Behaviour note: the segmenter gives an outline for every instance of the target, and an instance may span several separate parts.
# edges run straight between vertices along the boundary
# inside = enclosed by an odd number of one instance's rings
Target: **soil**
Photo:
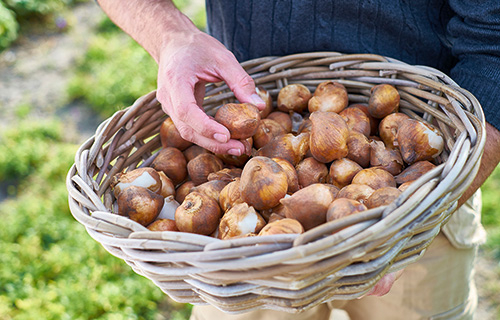
[[[67,19],[71,26],[66,32],[40,33],[24,37],[14,46],[0,54],[0,111],[2,115],[0,119],[0,128],[15,121],[18,107],[24,105],[32,107],[30,115],[41,120],[55,116],[63,120],[67,125],[68,139],[79,144],[92,135],[99,124],[102,120],[87,107],[83,102],[75,101],[69,101],[66,90],[75,63],[85,52],[91,33],[103,14],[98,6],[93,2],[78,5]],[[476,319],[481,320],[493,320],[498,306],[500,288],[500,281],[498,273],[498,262],[480,249],[477,265],[477,269],[475,278],[478,289],[479,303]],[[1,187],[6,183],[0,182],[0,202],[5,195],[5,189]]]

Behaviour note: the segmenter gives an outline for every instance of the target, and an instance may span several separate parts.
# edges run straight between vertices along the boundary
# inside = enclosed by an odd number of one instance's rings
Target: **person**
[[[214,152],[241,155],[245,147],[238,141],[230,139],[228,130],[205,114],[202,108],[205,84],[224,80],[239,101],[252,103],[263,109],[264,103],[256,94],[254,80],[242,69],[239,62],[258,57],[316,51],[333,51],[347,53],[373,53],[387,56],[412,64],[426,65],[441,70],[478,98],[484,110],[486,118],[486,144],[479,171],[473,183],[459,201],[459,208],[418,262],[407,267],[400,279],[395,282],[396,275],[390,273],[376,285],[372,295],[339,304],[335,302],[324,304],[297,315],[261,310],[234,316],[225,314],[211,307],[193,307],[192,319],[328,319],[332,307],[343,307],[352,319],[472,319],[477,301],[473,279],[473,267],[478,245],[484,242],[484,231],[480,224],[480,203],[476,191],[499,163],[500,155],[500,109],[497,105],[500,100],[500,4],[497,0],[469,1],[462,0],[368,1],[336,0],[272,0],[250,1],[206,0],[208,33],[202,32],[168,0],[97,0],[104,12],[120,27],[148,51],[158,64],[157,98],[184,138]]]

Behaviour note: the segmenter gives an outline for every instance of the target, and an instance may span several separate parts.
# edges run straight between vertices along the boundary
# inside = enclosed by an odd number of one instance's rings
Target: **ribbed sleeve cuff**
[[[484,111],[486,121],[492,125],[498,130],[500,130],[500,58],[490,58],[478,57],[465,59],[459,62],[452,70],[450,75],[455,82],[463,88],[471,92],[479,101]]]

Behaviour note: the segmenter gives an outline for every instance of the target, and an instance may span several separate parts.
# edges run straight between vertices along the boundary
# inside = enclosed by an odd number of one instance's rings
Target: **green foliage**
[[[15,18],[15,13],[4,5],[3,1],[0,1],[0,51],[8,47],[17,38],[18,34],[18,24]]]
[[[68,207],[68,196],[65,184],[66,175],[73,162],[77,146],[64,143],[60,125],[44,125],[25,121],[20,124],[18,136],[14,135],[14,129],[6,130],[10,139],[31,141],[33,145],[45,141],[51,142],[44,144],[45,151],[42,158],[19,185],[16,197],[0,203],[0,209],[3,225],[8,227],[0,228],[0,255],[2,259],[0,266],[0,319],[142,319],[153,319],[159,316],[158,305],[167,298],[151,281],[136,274],[126,263],[110,254],[96,241],[87,234],[83,226],[72,217]],[[20,157],[17,166],[21,168],[29,167],[33,161],[32,157]],[[181,305],[169,312],[177,314],[184,314],[190,310]],[[9,151],[20,153],[19,149]],[[31,130],[27,130],[31,126],[36,126]]]
[[[500,243],[500,210],[498,204],[498,196],[500,188],[500,166],[497,166],[490,177],[487,179],[481,188],[482,194],[482,201],[483,205],[482,212],[482,221],[488,233],[488,238],[486,246],[490,249],[494,251],[494,254],[499,261],[500,259],[500,250],[498,247],[498,243]]]
[[[40,168],[46,162],[52,151],[52,147],[55,142],[62,140],[63,132],[62,124],[53,120],[41,121],[28,120],[22,122],[16,126],[9,127],[0,132],[0,180],[15,179],[22,179]]]
[[[68,88],[70,96],[74,99],[82,99],[89,104],[103,117],[108,117],[119,109],[130,105],[139,97],[155,89],[156,85],[157,65],[147,52],[134,41],[127,36],[121,33],[108,32],[94,37],[84,58],[78,62],[77,68]]]

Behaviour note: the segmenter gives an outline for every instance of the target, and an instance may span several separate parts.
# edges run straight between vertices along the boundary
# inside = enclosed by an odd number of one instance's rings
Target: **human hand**
[[[161,104],[163,109],[172,119],[176,127],[183,138],[199,145],[215,153],[226,153],[237,156],[248,152],[240,141],[231,139],[228,129],[206,114],[202,107],[206,83],[213,82],[225,81],[240,103],[251,103],[261,110],[265,107],[264,101],[256,94],[253,79],[245,72],[232,53],[214,38],[200,31],[189,30],[178,34],[164,45],[159,58],[158,86],[157,97]]]
[[[399,279],[402,274],[404,270],[405,269],[390,273],[389,273],[383,276],[379,281],[368,293],[361,297],[373,295],[374,296],[382,296],[388,293],[397,279]]]

